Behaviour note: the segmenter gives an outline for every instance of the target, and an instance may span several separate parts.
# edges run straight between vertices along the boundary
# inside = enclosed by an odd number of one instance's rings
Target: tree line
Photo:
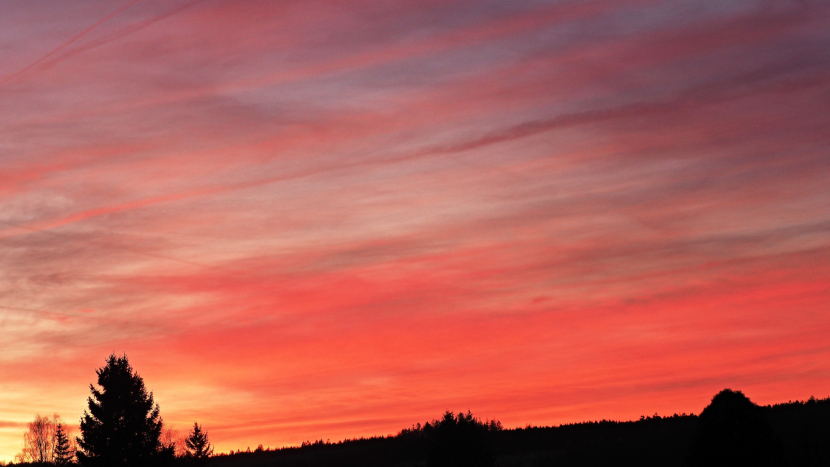
[[[441,465],[492,467],[492,459],[498,467],[634,466],[641,467],[704,467],[733,466],[828,467],[830,461],[830,398],[763,406],[755,404],[741,392],[727,389],[718,393],[700,414],[655,415],[630,421],[602,420],[551,426],[529,426],[522,428],[473,428],[478,425],[497,426],[498,422],[465,423],[458,418],[474,419],[469,412],[445,415],[437,420],[402,430],[395,436],[363,438],[331,442],[320,440],[278,449],[260,449],[217,455],[211,458],[209,467],[431,467]],[[461,427],[470,427],[469,436],[455,438],[452,433]]]

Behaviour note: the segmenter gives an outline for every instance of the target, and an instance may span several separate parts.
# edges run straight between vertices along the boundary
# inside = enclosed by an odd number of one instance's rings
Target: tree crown
[[[162,424],[158,405],[154,403],[153,394],[147,391],[142,378],[134,371],[125,355],[117,356],[113,354],[109,356],[104,367],[96,370],[98,384],[100,389],[90,384],[91,395],[88,399],[88,408],[81,420],[81,437],[76,439],[79,446],[78,461],[84,465],[139,465],[148,463],[150,458],[156,458],[162,450],[159,440]]]

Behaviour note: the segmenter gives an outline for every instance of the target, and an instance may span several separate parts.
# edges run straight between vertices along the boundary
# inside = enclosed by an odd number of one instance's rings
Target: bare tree
[[[163,447],[172,450],[175,457],[183,457],[186,453],[185,439],[179,432],[179,431],[167,425],[163,425],[160,437],[160,442]]]
[[[24,434],[24,444],[21,453],[17,454],[15,458],[17,462],[27,462],[50,463],[54,462],[55,458],[55,449],[57,441],[56,437],[58,432],[57,427],[62,423],[59,415],[55,414],[51,417],[37,414],[35,420],[27,424],[27,430]]]

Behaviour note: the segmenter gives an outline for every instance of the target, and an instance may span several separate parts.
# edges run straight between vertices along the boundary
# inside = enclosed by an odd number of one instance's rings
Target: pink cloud
[[[24,424],[36,413],[60,413],[67,421],[79,418],[95,370],[110,352],[126,352],[160,403],[165,421],[183,429],[198,419],[222,451],[264,444],[274,447],[306,440],[389,434],[455,409],[500,419],[506,426],[543,425],[601,418],[628,419],[651,413],[697,412],[724,386],[740,389],[762,404],[817,395],[827,386],[828,220],[827,6],[811,1],[769,9],[713,3],[692,12],[676,2],[576,2],[553,5],[455,2],[356,3],[348,7],[328,2],[205,2],[82,4],[49,18],[21,3],[4,18],[31,28],[0,23],[0,31],[24,31],[9,44],[28,44],[6,58],[2,121],[7,133],[0,148],[0,318],[5,336],[0,346],[0,460],[13,458]]]

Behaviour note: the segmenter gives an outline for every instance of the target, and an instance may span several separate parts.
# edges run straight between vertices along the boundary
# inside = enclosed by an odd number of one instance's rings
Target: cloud
[[[185,428],[196,418],[207,427],[220,450],[390,433],[457,408],[500,419],[508,426],[541,425],[599,418],[636,418],[645,413],[697,412],[723,386],[739,387],[761,403],[809,397],[826,388],[827,279],[830,167],[827,163],[828,8],[823,2],[706,4],[692,8],[684,2],[358,2],[346,8],[329,2],[204,2],[146,2],[113,6],[83,2],[49,17],[22,3],[0,19],[0,34],[5,76],[0,153],[0,373],[4,374],[0,419],[0,459],[12,458],[22,422],[35,413],[61,413],[67,421],[79,418],[94,371],[111,352],[126,352],[158,399],[166,422]]]

